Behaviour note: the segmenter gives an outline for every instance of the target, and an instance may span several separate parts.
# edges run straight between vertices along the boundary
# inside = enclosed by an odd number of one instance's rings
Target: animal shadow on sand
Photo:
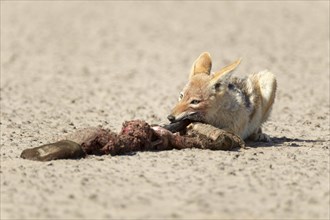
[[[316,140],[304,139],[294,138],[290,138],[283,136],[281,137],[271,137],[271,141],[269,142],[260,142],[256,141],[246,140],[245,143],[247,147],[254,147],[252,148],[261,147],[270,147],[285,146],[296,147],[300,147],[304,145],[304,143],[315,143],[326,142],[323,140]]]
[[[305,144],[302,143],[315,143],[326,142],[323,140],[312,140],[306,139],[290,138],[283,136],[281,137],[271,137],[271,141],[269,142],[254,141],[250,140],[245,140],[245,143],[246,147],[255,148],[274,147],[288,146],[289,147],[301,147]],[[129,152],[122,155],[116,155],[119,156],[133,156],[137,154],[139,152],[133,151],[135,152]],[[239,151],[239,147],[231,150],[229,151]],[[154,151],[150,151],[155,153],[160,152],[156,150]]]
[[[294,138],[290,138],[283,136],[281,137],[271,137],[271,141],[269,142],[254,141],[250,140],[245,140],[245,143],[246,147],[255,148],[274,147],[279,147],[283,146],[292,147],[301,147],[305,144],[303,143],[316,143],[325,142],[325,140],[314,140],[304,139]],[[139,152],[130,152],[120,156],[133,156],[137,154]],[[234,148],[236,149],[232,149],[231,151],[239,151],[239,148]],[[154,152],[160,152],[158,151],[151,151]]]

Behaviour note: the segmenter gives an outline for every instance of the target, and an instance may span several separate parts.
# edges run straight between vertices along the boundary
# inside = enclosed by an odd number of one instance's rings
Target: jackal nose
[[[172,115],[168,115],[168,117],[167,117],[170,122],[173,122],[175,119],[176,118]]]

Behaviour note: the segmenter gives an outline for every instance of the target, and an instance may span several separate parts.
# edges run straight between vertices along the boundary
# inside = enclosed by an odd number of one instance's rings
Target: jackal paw
[[[267,134],[263,133],[254,133],[256,134],[252,134],[249,138],[250,140],[262,142],[271,142],[271,139]]]

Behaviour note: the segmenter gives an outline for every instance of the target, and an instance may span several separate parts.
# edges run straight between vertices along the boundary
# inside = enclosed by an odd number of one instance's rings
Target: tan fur
[[[207,123],[219,128],[232,131],[244,139],[250,137],[255,140],[270,141],[269,137],[261,132],[261,125],[267,120],[274,102],[276,90],[276,80],[274,75],[267,70],[249,75],[246,79],[240,79],[235,77],[231,77],[232,71],[236,69],[241,60],[238,60],[215,73],[210,73],[212,64],[210,53],[202,53],[194,63],[189,77],[189,81],[182,91],[182,96],[169,117],[174,120],[180,120],[186,117],[192,120]]]
[[[191,72],[189,78],[192,78],[194,75],[203,73],[205,74],[209,74],[211,70],[212,66],[212,63],[210,54],[207,52],[203,52],[194,63],[192,67]]]
[[[241,59],[238,59],[238,60],[231,64],[224,67],[219,71],[214,73],[213,79],[216,80],[221,76],[226,74],[236,69],[240,63],[241,61]]]

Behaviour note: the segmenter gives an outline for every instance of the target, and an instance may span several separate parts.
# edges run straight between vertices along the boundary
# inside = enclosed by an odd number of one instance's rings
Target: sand
[[[9,1],[1,1],[1,219],[159,219],[329,219],[329,145],[330,141],[329,82],[329,1],[266,2],[262,1],[246,2],[96,2]],[[278,91],[271,118],[264,126],[264,131],[272,137],[272,143],[248,143],[250,149],[229,152],[192,149],[157,152],[144,152],[123,156],[93,156],[79,160],[62,160],[47,162],[36,162],[22,159],[18,156],[24,149],[51,142],[55,137],[89,126],[101,126],[118,131],[123,121],[133,119],[142,119],[152,123],[164,123],[187,79],[192,63],[202,51],[209,51],[213,57],[214,71],[240,57],[244,60],[235,75],[242,76],[268,68],[277,75]]]

